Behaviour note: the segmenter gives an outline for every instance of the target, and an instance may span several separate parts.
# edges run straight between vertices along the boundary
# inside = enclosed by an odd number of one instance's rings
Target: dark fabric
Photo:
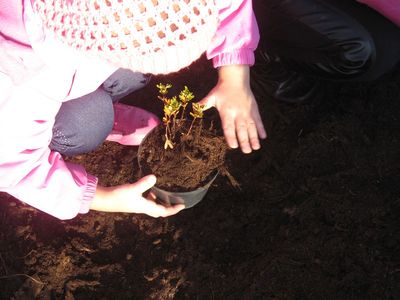
[[[264,51],[280,58],[282,63],[289,68],[310,75],[332,80],[345,80],[364,81],[376,79],[393,68],[400,60],[400,28],[372,9],[355,1],[345,0],[256,0],[254,4],[254,9],[260,29],[261,38],[258,51]]]

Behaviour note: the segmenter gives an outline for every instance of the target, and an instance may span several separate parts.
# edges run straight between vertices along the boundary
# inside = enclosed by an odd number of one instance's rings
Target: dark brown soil
[[[260,150],[248,155],[233,150],[227,155],[228,169],[241,185],[241,191],[233,189],[224,176],[218,177],[201,203],[170,218],[154,219],[144,215],[114,214],[91,212],[69,221],[60,221],[25,205],[5,194],[0,194],[0,299],[140,299],[400,299],[400,72],[398,71],[376,82],[365,84],[325,84],[326,96],[313,102],[299,105],[289,105],[273,101],[258,87],[255,91],[269,135]],[[112,185],[135,181],[138,177],[137,148],[105,142],[97,151],[73,159],[86,165],[87,169],[98,176],[102,185]],[[183,72],[171,76],[154,78],[147,88],[128,97],[124,102],[143,106],[161,115],[161,107],[154,106],[156,94],[155,83],[171,81],[178,90],[185,84],[191,87],[199,100],[212,86],[217,75],[203,59]]]
[[[165,126],[161,125],[148,134],[140,146],[138,155],[139,165],[143,175],[154,174],[157,176],[157,181],[156,186],[167,191],[176,192],[186,192],[193,191],[207,184],[225,164],[225,155],[228,148],[223,136],[219,135],[215,129],[213,122],[209,123],[208,120],[195,120],[192,125],[191,120],[185,121],[176,120],[176,131],[173,149],[164,149],[165,137]]]

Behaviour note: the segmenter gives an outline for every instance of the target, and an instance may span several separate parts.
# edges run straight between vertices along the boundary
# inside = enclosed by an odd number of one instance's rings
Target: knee
[[[333,64],[335,70],[337,74],[341,78],[345,80],[356,80],[364,76],[371,71],[376,61],[376,50],[374,42],[372,38],[369,34],[363,34],[358,38],[349,40],[344,42],[339,45],[340,49],[339,53],[336,58],[336,64]]]
[[[117,101],[135,91],[142,88],[147,85],[151,78],[151,76],[137,72],[132,71],[127,69],[119,69],[111,75],[102,85],[103,89],[110,95],[114,102]]]
[[[62,108],[61,114],[57,115],[55,124],[53,128],[53,136],[50,144],[50,148],[63,154],[71,156],[90,152],[96,149],[106,138],[113,128],[114,120],[114,113],[111,98],[103,92],[96,91],[91,95],[91,99],[87,99],[85,105],[78,105],[75,108],[71,107],[78,103],[73,103],[75,100],[65,103],[67,107]]]

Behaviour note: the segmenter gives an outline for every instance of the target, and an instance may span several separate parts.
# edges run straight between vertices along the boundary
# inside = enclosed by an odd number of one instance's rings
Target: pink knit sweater
[[[81,53],[64,45],[50,36],[44,33],[42,21],[32,12],[30,0],[20,1],[0,0],[0,178],[0,191],[6,192],[26,203],[60,219],[71,219],[79,213],[86,213],[94,196],[97,184],[97,177],[87,173],[82,166],[65,162],[59,153],[50,150],[48,146],[52,137],[52,129],[55,117],[62,103],[94,91],[103,81],[115,71],[116,67],[106,62],[87,57]],[[254,64],[254,52],[258,42],[258,31],[252,8],[252,0],[216,0],[219,13],[219,25],[213,40],[207,49],[207,57],[212,60],[215,67],[230,64]]]

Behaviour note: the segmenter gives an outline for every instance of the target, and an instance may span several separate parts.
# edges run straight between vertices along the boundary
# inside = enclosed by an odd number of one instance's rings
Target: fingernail
[[[228,146],[233,149],[234,149],[238,148],[238,144],[234,143],[233,145],[232,143]]]

